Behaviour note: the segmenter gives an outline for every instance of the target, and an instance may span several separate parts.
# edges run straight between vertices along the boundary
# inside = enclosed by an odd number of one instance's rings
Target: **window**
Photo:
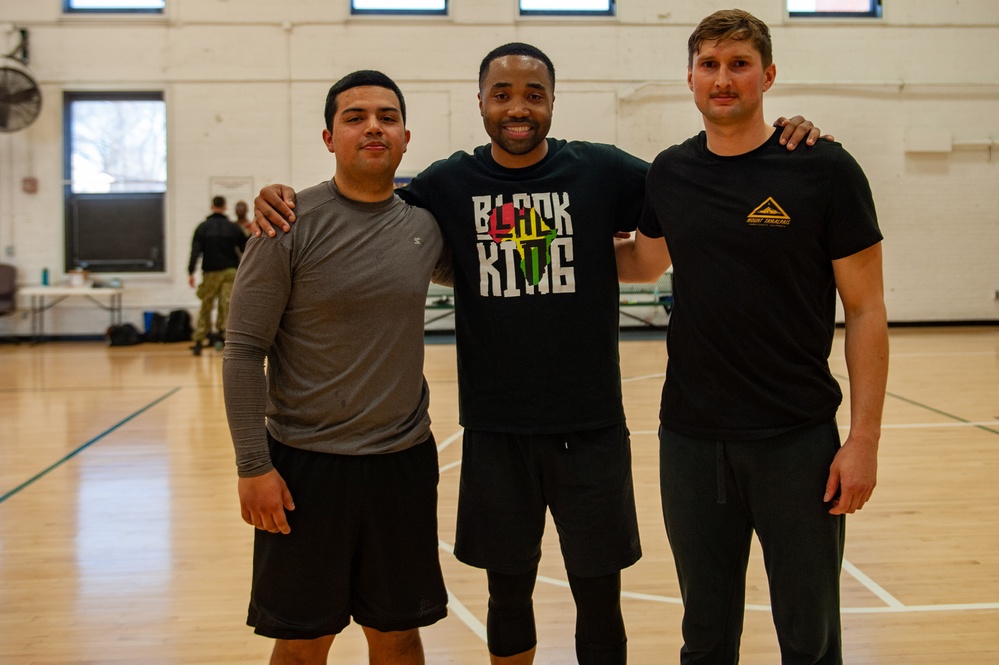
[[[881,0],[787,0],[787,8],[789,16],[794,18],[807,17],[829,17],[862,18],[866,17],[881,18]]]
[[[165,0],[63,0],[63,9],[64,13],[83,12],[143,12],[162,13],[165,6]]]
[[[166,189],[166,130],[165,105],[161,93],[68,93],[64,95],[65,190],[65,270],[81,268],[94,272],[162,272],[164,268],[165,227],[164,218],[164,197]]]
[[[402,14],[447,15],[447,0],[351,0],[351,14]]]
[[[615,12],[615,0],[519,0],[520,15],[573,16],[613,16]]]

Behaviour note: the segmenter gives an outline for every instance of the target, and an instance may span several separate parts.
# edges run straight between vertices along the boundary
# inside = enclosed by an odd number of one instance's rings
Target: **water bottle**
[[[49,271],[47,267],[42,269],[41,282],[41,286],[49,286]]]

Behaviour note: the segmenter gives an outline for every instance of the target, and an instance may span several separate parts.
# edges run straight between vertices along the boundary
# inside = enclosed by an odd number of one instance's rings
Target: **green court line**
[[[177,387],[136,411],[98,435],[80,446],[35,475],[8,492],[0,496],[0,504],[42,478],[46,475],[88,448],[106,436],[179,391],[181,387]]]

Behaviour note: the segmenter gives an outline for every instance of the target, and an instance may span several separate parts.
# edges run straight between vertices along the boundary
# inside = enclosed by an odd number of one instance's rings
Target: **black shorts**
[[[533,569],[539,563],[547,508],[551,511],[558,533],[567,572],[587,578],[615,573],[635,563],[641,556],[631,465],[630,438],[625,424],[595,430],[553,435],[523,435],[465,430],[464,434],[455,549],[455,557],[467,564],[505,574],[520,574]]]
[[[447,595],[440,567],[437,527],[437,487],[439,476],[436,445],[432,436],[424,442],[399,453],[353,456],[313,452],[292,448],[270,439],[272,463],[287,483],[296,507],[287,513],[291,533],[284,534],[255,530],[252,590],[247,622],[258,634],[279,639],[311,639],[341,632],[353,618],[359,624],[382,631],[402,631],[429,625],[446,616]]]

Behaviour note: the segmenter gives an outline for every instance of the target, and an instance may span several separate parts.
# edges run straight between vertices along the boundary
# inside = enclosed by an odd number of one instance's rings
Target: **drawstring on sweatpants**
[[[725,471],[725,451],[723,442],[719,441],[716,444],[716,478],[718,497],[717,504],[726,504]]]

